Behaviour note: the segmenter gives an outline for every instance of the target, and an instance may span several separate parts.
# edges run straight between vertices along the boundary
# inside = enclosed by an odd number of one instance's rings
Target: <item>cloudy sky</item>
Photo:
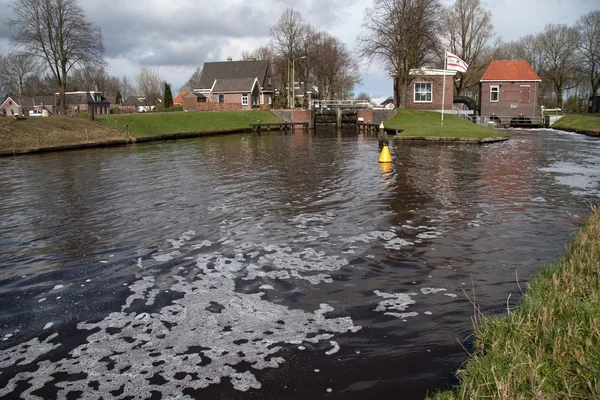
[[[126,75],[133,83],[141,67],[155,68],[165,80],[170,83],[175,91],[186,82],[196,68],[206,61],[221,61],[230,56],[234,59],[240,59],[243,50],[251,51],[269,42],[269,27],[275,23],[286,8],[290,7],[300,12],[305,20],[318,29],[326,31],[342,40],[351,51],[355,49],[356,39],[360,33],[365,7],[372,7],[372,0],[115,0],[78,0],[89,20],[101,28],[104,40],[109,74],[120,77]],[[598,0],[482,0],[482,5],[491,11],[496,34],[505,41],[513,41],[525,35],[542,31],[545,25],[551,23],[565,23],[571,25],[577,21],[580,16],[600,7]],[[384,99],[392,93],[391,80],[379,64],[361,66],[362,84],[355,88],[355,93],[367,92],[375,99]],[[6,22],[10,17],[10,10],[7,6],[13,0],[0,0],[0,52],[7,52],[10,47],[8,40],[12,34]],[[450,4],[452,0],[442,0],[442,4]]]

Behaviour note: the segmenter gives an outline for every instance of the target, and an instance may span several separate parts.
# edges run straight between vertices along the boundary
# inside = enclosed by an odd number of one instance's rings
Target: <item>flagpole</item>
[[[441,122],[441,126],[443,126],[444,120],[444,114],[445,94],[446,78],[447,58],[447,50],[445,50],[444,61],[443,83],[442,103],[442,111]]]

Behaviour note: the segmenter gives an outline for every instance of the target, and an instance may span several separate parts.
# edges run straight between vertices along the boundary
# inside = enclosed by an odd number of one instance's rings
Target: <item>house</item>
[[[28,96],[22,97],[21,101],[22,114],[29,117],[30,111],[40,112],[45,109],[54,114],[56,110],[55,104],[56,100],[54,96]],[[5,116],[16,116],[19,112],[19,100],[10,96],[8,96],[2,103],[0,106],[0,115]]]
[[[183,91],[179,93],[178,94],[173,100],[173,105],[183,105],[183,98],[191,92],[185,91]]]
[[[450,113],[453,107],[453,82],[456,71],[450,70],[421,68],[419,69],[414,69],[409,72],[410,79],[407,90],[405,107],[408,109],[429,110],[434,110],[439,111],[446,110]],[[445,81],[445,95],[444,92],[444,79]]]
[[[196,103],[207,103],[207,97],[201,93],[197,92],[185,92],[186,94],[182,100],[182,107],[184,111],[193,111],[201,108],[201,106]]]
[[[67,114],[72,114],[82,112],[91,114],[92,112],[96,115],[105,114],[110,114],[110,102],[103,96],[101,92],[93,91],[77,91],[75,92],[66,92],[67,110]],[[59,97],[59,92],[54,95]]]
[[[539,91],[541,79],[526,60],[493,60],[484,73],[480,81],[479,109],[481,117],[487,117],[490,121],[509,124],[521,123],[529,124],[540,118]]]
[[[273,99],[274,89],[272,78],[272,69],[268,60],[232,61],[230,57],[226,62],[209,62],[204,64],[198,88],[194,88],[193,92],[202,94],[207,101],[197,101],[196,110],[217,109],[239,109],[246,110],[254,108],[264,108],[271,107]]]
[[[131,95],[118,106],[122,111],[131,112],[149,112],[154,110],[157,106],[152,102],[148,101],[143,97],[135,96]],[[157,99],[155,103],[162,103],[162,99]]]

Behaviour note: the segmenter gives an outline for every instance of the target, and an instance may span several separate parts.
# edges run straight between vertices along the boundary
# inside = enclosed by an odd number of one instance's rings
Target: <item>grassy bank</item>
[[[18,120],[8,117],[0,117],[0,150],[12,150],[27,149],[97,142],[102,142],[124,138],[122,134],[115,130],[109,129],[99,124],[83,118],[63,116],[54,116],[49,118],[33,117]]]
[[[592,135],[600,136],[600,117],[589,116],[581,115],[571,115],[567,115],[562,118],[556,122],[550,127],[557,129],[569,131],[573,132],[584,133]]]
[[[170,134],[192,132],[216,132],[249,128],[249,125],[260,121],[266,123],[283,122],[269,111],[251,110],[252,111],[220,112],[196,112],[186,113],[182,112],[172,113],[126,114],[119,115],[101,116],[97,118],[104,126],[119,130],[127,124],[129,135],[139,138],[156,134]]]
[[[519,307],[505,316],[486,318],[476,329],[475,352],[472,358],[458,374],[461,384],[452,392],[441,393],[432,398],[437,400],[452,399],[600,399],[600,209],[595,209],[585,225],[570,244],[566,254],[554,267],[543,269],[532,279]]]
[[[457,116],[449,115],[444,115],[444,123],[442,127],[441,122],[441,114],[433,111],[426,111],[399,109],[397,115],[384,123],[387,129],[403,129],[399,136],[404,137],[419,137],[460,138],[482,139],[496,137],[508,137],[508,135],[480,125],[475,124]]]

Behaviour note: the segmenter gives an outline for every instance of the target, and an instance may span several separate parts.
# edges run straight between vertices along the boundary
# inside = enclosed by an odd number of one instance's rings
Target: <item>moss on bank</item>
[[[482,323],[475,327],[475,351],[473,357],[457,374],[461,384],[454,391],[441,393],[431,398],[438,400],[452,399],[600,399],[600,210],[595,208],[587,222],[570,244],[566,254],[554,267],[541,269],[531,281],[519,307],[504,316],[483,318]]]
[[[456,116],[450,115],[444,115],[444,124],[441,126],[441,114],[434,111],[428,111],[400,109],[394,117],[384,123],[387,129],[402,129],[399,137],[453,138],[476,139],[499,138],[507,138],[510,136],[487,127],[479,125]]]
[[[600,116],[592,116],[571,114],[563,117],[551,126],[553,128],[573,132],[582,133],[595,136],[600,136]]]

